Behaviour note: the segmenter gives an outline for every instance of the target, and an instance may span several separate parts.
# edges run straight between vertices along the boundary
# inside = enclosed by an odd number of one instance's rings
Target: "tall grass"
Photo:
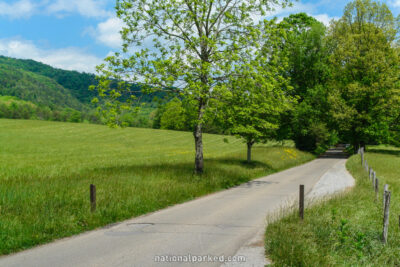
[[[235,137],[205,134],[204,139],[205,172],[201,177],[193,174],[194,145],[192,133],[138,128],[112,129],[98,125],[37,121],[0,120],[0,254],[5,254],[46,242],[156,210],[245,182],[253,178],[264,175],[311,160],[313,156],[272,142],[254,148],[254,162],[250,165],[245,163],[246,154],[245,145]],[[92,182],[97,188],[97,211],[90,214],[89,186]]]
[[[297,213],[294,212],[280,220],[270,224],[267,228],[266,235],[266,250],[269,258],[274,262],[274,266],[400,266],[400,232],[398,219],[400,214],[400,167],[400,150],[396,148],[380,146],[382,147],[369,147],[366,156],[368,163],[377,173],[380,183],[379,199],[377,201],[366,171],[362,168],[359,155],[352,156],[347,163],[347,168],[356,179],[356,186],[350,192],[337,196],[326,202],[312,207],[306,210],[304,222],[299,222]],[[390,216],[389,240],[386,246],[381,242],[383,219],[383,195],[382,188],[385,183],[389,183],[392,194]]]

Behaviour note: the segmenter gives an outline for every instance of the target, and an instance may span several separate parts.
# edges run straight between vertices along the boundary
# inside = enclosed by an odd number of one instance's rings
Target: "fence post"
[[[389,217],[389,213],[390,203],[391,193],[390,191],[386,191],[385,196],[384,216],[383,223],[383,233],[382,235],[383,239],[383,243],[385,244],[387,243],[388,235]]]
[[[379,194],[379,180],[378,178],[374,178],[375,183],[374,188],[375,186],[376,200],[377,202],[379,198],[378,192]]]
[[[385,197],[386,193],[389,189],[389,185],[387,184],[384,185],[383,196],[383,207],[385,207]]]
[[[90,198],[91,208],[91,212],[94,212],[96,209],[96,186],[92,184],[90,186]]]
[[[302,221],[304,218],[304,185],[300,185],[299,196],[299,216]]]

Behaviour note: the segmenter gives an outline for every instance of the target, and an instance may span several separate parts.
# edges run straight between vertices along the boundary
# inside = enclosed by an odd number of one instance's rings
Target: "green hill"
[[[27,119],[33,119],[76,122],[87,121],[97,123],[101,122],[90,104],[90,99],[94,93],[88,90],[88,86],[94,82],[94,75],[56,69],[44,64],[30,60],[24,60],[16,59],[0,56],[0,118]]]
[[[80,110],[85,110],[85,105],[72,95],[70,91],[59,84],[50,78],[20,69],[13,66],[0,63],[0,94],[4,96],[15,96],[22,100],[29,101],[34,103],[52,108],[61,107],[68,107]]]
[[[87,121],[100,124],[101,120],[97,115],[91,102],[96,93],[88,89],[90,85],[96,84],[95,74],[84,73],[59,69],[33,60],[18,59],[2,56],[0,56],[0,96],[13,96],[13,102],[0,100],[0,118],[29,119],[34,119],[64,121],[75,122]],[[142,95],[139,91],[137,95],[140,102],[145,104],[143,109],[138,116],[134,116],[128,113],[124,117],[129,126],[144,127],[152,127],[152,118],[150,114],[157,108],[159,102],[154,99],[164,99],[168,95],[159,92],[151,95]],[[137,92],[141,88],[137,85]],[[24,101],[30,102],[29,106]]]
[[[35,78],[41,77],[42,79],[45,77],[52,81],[52,83],[62,87],[61,91],[65,91],[81,103],[86,105],[90,103],[94,96],[96,96],[96,92],[88,90],[89,86],[96,84],[95,74],[83,73],[55,68],[45,64],[29,59],[17,59],[8,57],[0,56],[0,66],[2,66],[10,71],[17,70],[27,73],[36,74]],[[150,95],[142,95],[140,98],[142,102],[149,103],[153,102],[154,97],[163,98],[167,95],[164,93],[155,93]],[[5,95],[1,92],[1,88],[8,84],[3,81],[0,81],[0,94]],[[24,100],[33,101],[33,99],[27,99],[21,98]],[[138,92],[141,87],[137,87]],[[137,93],[138,98],[141,94]],[[16,96],[18,94],[12,94]]]
[[[69,94],[78,100],[79,102],[87,104],[90,103],[91,99],[94,97],[95,93],[88,90],[88,86],[95,84],[95,74],[82,73],[75,71],[71,71],[54,68],[50,66],[33,60],[29,60],[17,59],[1,56],[0,57],[0,65],[10,68],[35,74],[37,75],[34,77],[46,77],[50,80],[67,90]],[[3,85],[1,81],[0,86]]]

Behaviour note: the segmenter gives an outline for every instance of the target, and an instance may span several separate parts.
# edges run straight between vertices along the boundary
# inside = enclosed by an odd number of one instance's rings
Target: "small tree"
[[[279,115],[290,108],[295,99],[290,94],[289,79],[285,78],[284,75],[287,68],[287,59],[278,48],[283,44],[285,35],[281,28],[277,27],[274,20],[264,22],[262,38],[258,41],[262,47],[259,53],[253,53],[252,57],[248,57],[242,58],[242,63],[236,68],[236,75],[233,75],[229,85],[231,90],[227,98],[227,109],[228,123],[232,133],[239,137],[244,139],[247,145],[247,161],[251,163],[251,153],[253,145],[258,142],[264,142],[273,137],[277,128],[279,127]]]
[[[100,96],[109,99],[106,104],[111,122],[118,123],[118,115],[122,109],[129,108],[132,97],[132,89],[129,82],[141,83],[143,90],[147,92],[157,90],[168,90],[177,91],[183,99],[196,104],[196,121],[193,128],[193,132],[195,143],[195,173],[203,173],[203,152],[202,129],[206,111],[212,101],[218,101],[227,91],[226,83],[235,71],[236,64],[243,53],[251,51],[249,45],[259,34],[259,30],[255,26],[258,18],[274,5],[279,4],[285,5],[289,0],[202,0],[167,0],[163,1],[153,0],[118,0],[116,7],[118,17],[123,20],[126,25],[122,31],[123,47],[122,52],[106,58],[106,63],[99,66],[99,84],[97,88]],[[118,87],[110,88],[111,80],[118,80]],[[145,43],[147,48],[142,48]]]
[[[184,130],[186,121],[185,112],[184,108],[182,107],[182,103],[178,98],[174,98],[169,102],[165,105],[163,112],[160,119],[160,125],[162,129],[179,130]]]

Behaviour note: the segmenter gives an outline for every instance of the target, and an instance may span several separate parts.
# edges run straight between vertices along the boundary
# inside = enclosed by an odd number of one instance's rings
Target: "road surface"
[[[264,230],[267,215],[280,209],[292,200],[297,199],[300,183],[305,185],[306,193],[310,191],[323,175],[335,166],[344,166],[345,160],[340,151],[330,150],[326,157],[319,158],[306,164],[258,179],[236,187],[162,210],[116,224],[111,226],[88,232],[8,256],[0,257],[0,266],[38,266],[42,267],[49,266],[53,267],[60,266],[131,266],[221,266],[221,261],[230,260],[247,261],[234,266],[264,266],[259,262],[254,263],[254,259],[228,258],[235,255],[244,245],[252,242],[263,251],[262,234]],[[203,261],[203,264],[187,262],[191,260]],[[167,262],[178,260],[185,262]]]

